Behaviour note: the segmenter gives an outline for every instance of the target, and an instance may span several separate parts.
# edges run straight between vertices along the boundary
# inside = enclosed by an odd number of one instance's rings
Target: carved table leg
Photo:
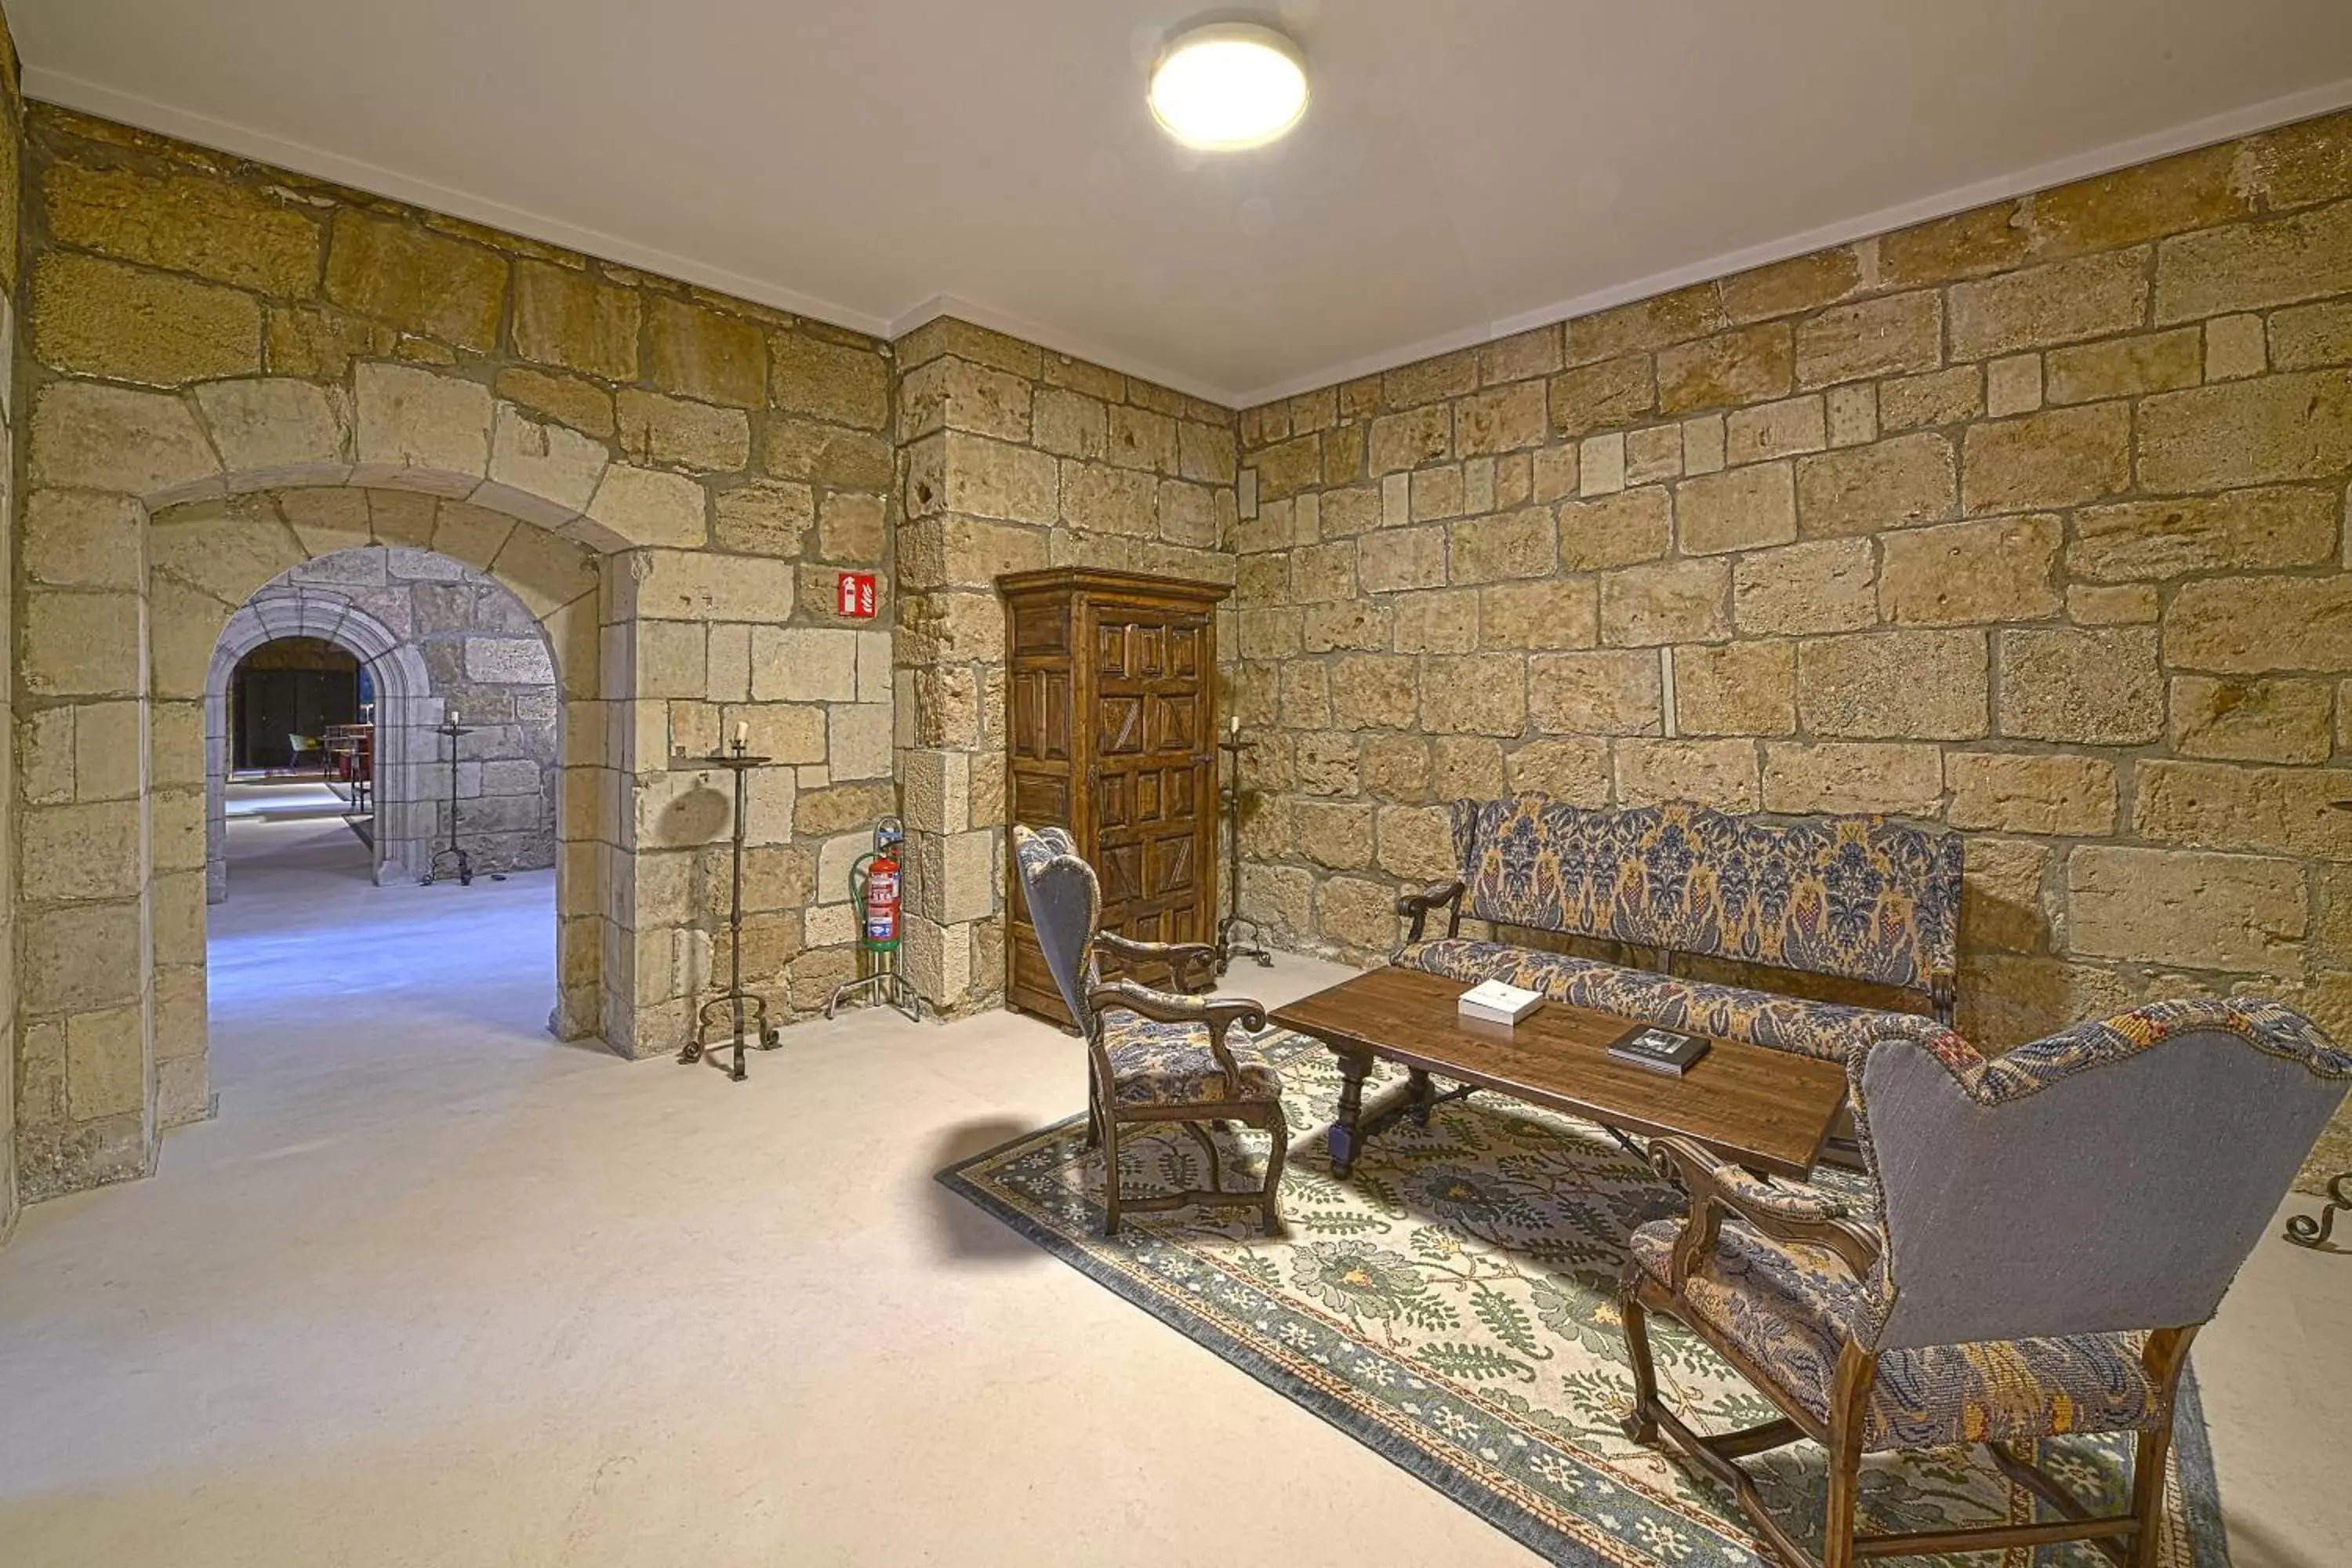
[[[1342,1054],[1338,1057],[1343,1082],[1336,1119],[1328,1132],[1327,1141],[1333,1174],[1343,1180],[1351,1175],[1355,1157],[1360,1152],[1361,1136],[1359,1126],[1361,1110],[1364,1082],[1371,1064],[1369,1056]]]

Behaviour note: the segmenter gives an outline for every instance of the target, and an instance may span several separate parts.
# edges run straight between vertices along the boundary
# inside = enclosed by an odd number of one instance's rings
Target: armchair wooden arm
[[[1725,1163],[1702,1146],[1685,1139],[1660,1136],[1650,1142],[1651,1161],[1661,1175],[1678,1183],[1691,1198],[1690,1215],[1673,1248],[1671,1287],[1679,1291],[1689,1271],[1703,1265],[1716,1247],[1721,1221],[1728,1212],[1767,1237],[1786,1244],[1822,1247],[1831,1251],[1859,1277],[1874,1267],[1884,1239],[1876,1229],[1848,1217],[1843,1205],[1833,1196],[1802,1184],[1772,1185]]]
[[[1458,936],[1461,914],[1460,900],[1465,889],[1464,882],[1456,879],[1446,882],[1433,882],[1417,890],[1401,895],[1396,901],[1395,912],[1410,921],[1407,942],[1423,941],[1427,916],[1433,910],[1444,907],[1449,910],[1447,936]]]
[[[1095,1010],[1120,1006],[1153,1021],[1197,1023],[1205,1028],[1213,1055],[1224,1077],[1224,1100],[1235,1099],[1241,1087],[1240,1069],[1224,1041],[1226,1031],[1236,1024],[1251,1033],[1266,1027],[1264,1005],[1248,998],[1186,996],[1155,990],[1122,979],[1090,989],[1087,1003]]]
[[[1130,963],[1140,965],[1166,965],[1171,984],[1180,992],[1190,993],[1214,981],[1219,951],[1213,944],[1192,942],[1158,942],[1136,941],[1107,931],[1096,932],[1097,947]],[[1206,969],[1196,980],[1191,973],[1197,965]]]

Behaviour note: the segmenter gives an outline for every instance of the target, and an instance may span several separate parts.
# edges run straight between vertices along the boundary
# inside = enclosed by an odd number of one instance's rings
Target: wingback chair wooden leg
[[[1286,1156],[1288,1138],[1286,1119],[1277,1104],[1267,1110],[1265,1128],[1271,1135],[1272,1142],[1263,1180],[1262,1230],[1267,1236],[1280,1235],[1282,1226],[1279,1200],[1281,1179]]]
[[[2150,1334],[2143,1353],[2144,1364],[2164,1397],[2164,1417],[2161,1426],[2137,1434],[2134,1468],[2132,1510],[2137,1528],[2132,1539],[2127,1558],[2128,1568],[2156,1568],[2165,1489],[2165,1480],[2179,1376],[2184,1369],[2194,1329],[2159,1331]]]
[[[1849,1342],[1841,1356],[1832,1392],[1830,1437],[1827,1452],[1828,1491],[1821,1568],[1853,1568],[1857,1562],[1855,1520],[1865,1415],[1875,1377],[1875,1357]]]

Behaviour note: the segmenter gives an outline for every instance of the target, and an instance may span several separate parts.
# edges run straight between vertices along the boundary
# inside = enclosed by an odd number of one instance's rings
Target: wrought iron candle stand
[[[681,1049],[677,1059],[683,1064],[695,1064],[713,1047],[723,1050],[730,1041],[735,1054],[728,1077],[734,1082],[746,1079],[745,1051],[751,1043],[766,1051],[781,1045],[780,1028],[770,1020],[766,999],[744,990],[741,974],[743,913],[743,859],[746,839],[748,773],[771,762],[771,757],[745,754],[745,741],[739,736],[727,752],[698,760],[700,765],[726,768],[733,773],[734,805],[731,852],[731,889],[730,916],[730,984],[728,990],[699,1005],[693,1038]],[[714,1042],[709,1037],[719,1028],[728,1029],[728,1037]]]
[[[2352,1211],[2352,1171],[2336,1176],[2328,1183],[2325,1203],[2315,1214],[2290,1215],[2285,1226],[2285,1238],[2294,1244],[2315,1249],[2343,1250],[2328,1247],[2336,1215],[2340,1212]]]
[[[463,734],[472,732],[474,727],[460,725],[453,715],[435,730],[436,733],[449,738],[448,790],[448,837],[446,844],[436,849],[421,883],[429,887],[439,878],[444,861],[454,861],[460,886],[469,886],[473,878],[471,856],[459,845],[457,834],[458,795],[458,740]]]
[[[1240,878],[1239,831],[1242,797],[1241,765],[1243,755],[1255,749],[1255,742],[1243,740],[1237,718],[1217,747],[1231,755],[1230,784],[1220,788],[1220,803],[1227,812],[1227,884],[1231,911],[1219,921],[1215,941],[1217,974],[1223,975],[1236,957],[1254,957],[1261,967],[1272,966],[1272,952],[1265,943],[1264,924],[1244,915],[1240,910]]]

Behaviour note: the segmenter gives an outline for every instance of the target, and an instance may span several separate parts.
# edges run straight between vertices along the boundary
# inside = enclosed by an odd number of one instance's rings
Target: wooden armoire
[[[1214,610],[1231,590],[1220,584],[1078,568],[1007,574],[996,580],[1007,611],[1007,812],[1011,824],[1066,826],[1102,884],[1101,928],[1142,942],[1213,942],[1218,915],[1218,726]],[[1071,1022],[1028,921],[1018,870],[1007,850],[1007,997],[1012,1005],[1066,1023]],[[1142,977],[1165,984],[1165,973]]]

